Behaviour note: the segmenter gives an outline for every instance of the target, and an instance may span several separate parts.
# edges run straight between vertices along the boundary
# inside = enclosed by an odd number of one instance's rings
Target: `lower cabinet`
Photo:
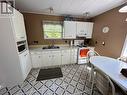
[[[22,68],[23,78],[25,80],[27,76],[30,71],[32,66],[31,67],[31,62],[30,58],[29,51],[27,51],[23,52],[23,53],[19,55],[21,67]]]
[[[47,52],[43,51],[42,54],[42,66],[48,66],[61,65],[61,51],[45,51]]]
[[[52,55],[51,66],[54,65],[61,65],[61,51],[52,51]]]
[[[69,62],[72,64],[77,63],[77,51],[78,53],[77,49],[71,49],[71,53],[70,58],[71,61]]]
[[[42,65],[42,57],[41,53],[31,53],[32,65],[34,68],[38,68],[42,66],[41,63]]]
[[[33,67],[33,68],[37,68],[47,66],[63,65],[68,64],[72,64],[77,63],[77,49],[64,49],[66,50],[62,49],[64,50],[56,50],[52,51],[48,50],[50,51],[34,52],[36,51],[32,52],[31,51],[31,56]]]
[[[62,50],[61,53],[62,54],[61,57],[61,61],[62,65],[65,64],[70,64],[70,50]]]

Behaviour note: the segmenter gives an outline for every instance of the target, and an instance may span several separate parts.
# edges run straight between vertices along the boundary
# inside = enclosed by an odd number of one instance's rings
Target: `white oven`
[[[81,47],[83,48],[79,48],[78,51],[78,64],[83,64],[88,63],[88,59],[87,54],[90,49],[86,47]]]

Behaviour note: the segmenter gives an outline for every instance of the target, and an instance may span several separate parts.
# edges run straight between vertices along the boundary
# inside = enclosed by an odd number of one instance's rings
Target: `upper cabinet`
[[[93,22],[85,22],[71,21],[64,21],[64,25],[63,38],[66,39],[76,39],[76,35],[78,37],[81,37],[92,38],[93,26]]]
[[[75,39],[76,37],[76,22],[74,21],[64,21],[64,27],[63,38],[66,39]]]
[[[91,22],[76,22],[77,27],[77,31],[76,35],[79,37],[81,37],[92,38],[93,27],[93,23]]]
[[[13,18],[12,16],[12,24],[13,24],[16,37],[16,41],[18,42],[19,41],[26,40],[26,32],[25,28],[23,15],[18,11],[14,9],[15,14]]]

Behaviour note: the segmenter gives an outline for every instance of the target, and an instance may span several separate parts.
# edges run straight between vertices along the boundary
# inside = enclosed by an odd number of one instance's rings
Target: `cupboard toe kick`
[[[50,51],[34,52],[36,51],[32,52],[31,53],[31,57],[33,68],[38,68],[48,66],[53,66],[62,65],[69,64],[73,64],[77,63],[77,49],[69,49],[65,50],[52,51],[48,50]]]

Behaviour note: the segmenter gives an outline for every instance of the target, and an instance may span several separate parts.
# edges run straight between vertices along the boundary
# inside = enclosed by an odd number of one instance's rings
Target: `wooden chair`
[[[94,69],[94,73],[95,72],[92,84],[91,91],[91,95],[92,95],[94,90],[94,86],[96,86],[100,92],[104,95],[115,95],[115,88],[113,83],[108,76],[104,73],[97,69]]]

